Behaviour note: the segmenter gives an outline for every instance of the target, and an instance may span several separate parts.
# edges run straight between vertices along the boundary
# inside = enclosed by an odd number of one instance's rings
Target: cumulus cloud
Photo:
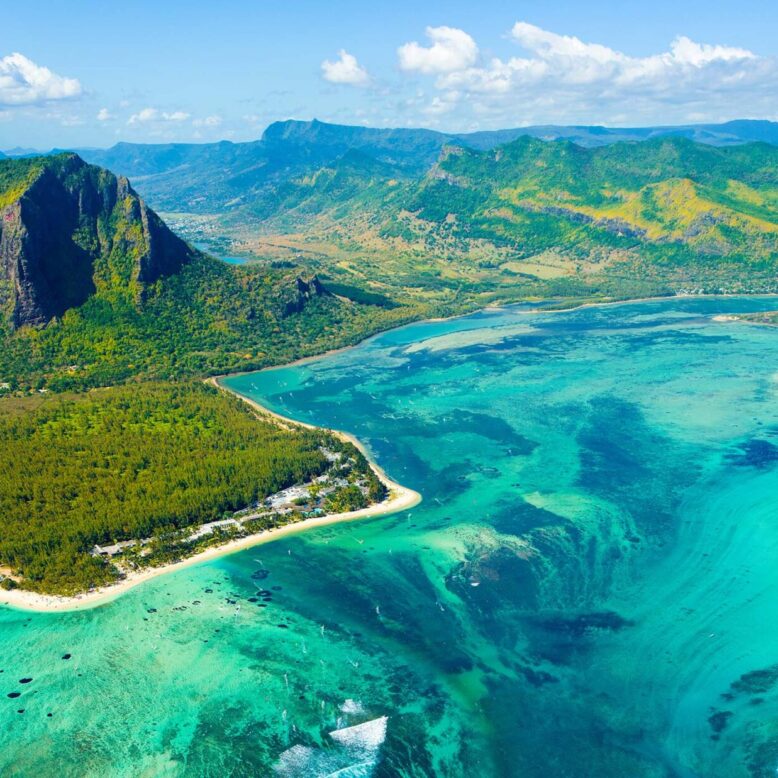
[[[427,27],[425,33],[433,44],[426,47],[415,41],[400,46],[397,53],[401,70],[416,71],[426,74],[446,73],[461,70],[473,66],[478,58],[478,48],[473,38],[463,30],[445,26]]]
[[[167,121],[177,122],[184,121],[189,118],[190,114],[182,111],[177,111],[170,113],[162,113],[162,120]]]
[[[181,122],[190,118],[190,114],[183,111],[164,112],[152,107],[147,107],[134,114],[129,118],[128,123],[130,125],[144,124],[158,122]]]
[[[114,118],[107,108],[101,108],[98,112],[97,117],[96,115],[97,120],[101,122],[105,122],[113,119]]]
[[[524,22],[516,22],[509,37],[527,54],[506,59],[495,58],[485,64],[433,69],[427,60],[419,59],[416,69],[437,74],[435,85],[451,104],[454,100],[466,101],[476,113],[515,117],[526,122],[549,121],[630,121],[633,116],[652,120],[683,121],[692,117],[714,119],[739,113],[745,116],[773,113],[769,108],[778,94],[775,86],[778,75],[778,63],[742,48],[698,43],[682,36],[675,39],[667,51],[643,57],[635,57],[600,44],[585,42],[574,36],[561,35]]]
[[[60,76],[47,68],[39,65],[20,53],[13,53],[0,59],[0,105],[13,106],[37,104],[81,96],[83,90],[77,79]]]
[[[357,58],[341,48],[339,52],[339,58],[335,61],[324,60],[321,64],[322,73],[322,77],[329,82],[339,84],[344,84],[356,86],[364,86],[368,84],[370,80],[367,70],[358,63]]]

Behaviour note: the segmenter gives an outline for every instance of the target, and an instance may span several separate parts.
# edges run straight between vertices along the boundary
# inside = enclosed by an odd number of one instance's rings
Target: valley
[[[774,291],[777,218],[776,147],[764,142],[714,146],[676,135],[649,134],[643,142],[616,141],[588,148],[563,140],[539,140],[528,135],[511,138],[498,134],[473,139],[443,136],[422,143],[417,131],[386,131],[290,122],[269,128],[262,141],[227,152],[214,148],[207,162],[192,156],[174,178],[159,170],[160,160],[143,149],[105,156],[118,164],[145,171],[138,186],[159,207],[188,201],[180,188],[182,177],[207,178],[212,155],[230,166],[230,176],[206,188],[224,198],[189,204],[193,211],[171,214],[178,229],[191,239],[209,240],[265,267],[293,266],[337,284],[363,287],[403,304],[450,307],[452,311],[531,298],[615,299],[683,293],[753,293]],[[283,167],[270,161],[282,157],[294,161]]]

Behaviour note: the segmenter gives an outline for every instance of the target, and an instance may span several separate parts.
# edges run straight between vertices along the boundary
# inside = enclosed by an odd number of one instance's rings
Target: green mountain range
[[[675,136],[588,148],[566,141],[543,141],[524,135],[494,148],[471,149],[430,131],[389,131],[290,121],[270,127],[260,143],[264,162],[231,175],[221,166],[220,154],[249,155],[252,143],[180,148],[177,166],[138,181],[155,198],[179,198],[185,185],[211,198],[228,191],[233,200],[209,214],[177,213],[172,221],[190,238],[192,218],[257,262],[231,268],[195,250],[174,235],[123,178],[91,165],[71,154],[0,161],[0,309],[6,324],[0,379],[65,388],[114,383],[138,374],[160,377],[253,368],[349,341],[376,329],[408,318],[533,297],[585,299],[690,292],[775,291],[778,250],[778,147],[763,142],[716,147]],[[133,147],[137,166],[159,167],[170,149]]]
[[[443,146],[435,162],[420,172],[353,148],[325,165],[281,178],[261,189],[247,193],[241,203],[203,217],[208,230],[229,240],[232,249],[263,260],[290,261],[337,283],[362,286],[398,300],[493,303],[533,296],[549,297],[628,296],[685,292],[775,291],[778,147],[763,142],[719,147],[674,137],[588,148],[565,141],[542,141],[525,136],[493,149],[478,150],[456,145]],[[197,237],[197,220],[177,215],[177,223]]]
[[[138,378],[173,378],[254,368],[342,345],[410,315],[406,310],[355,303],[330,294],[314,276],[301,276],[296,269],[269,266],[231,267],[194,249],[172,233],[123,178],[90,165],[71,153],[54,156],[0,161],[0,382],[11,388],[45,387],[56,390],[101,386]]]
[[[404,305],[462,308],[533,297],[593,298],[708,291],[774,291],[777,124],[746,121],[675,128],[528,128],[453,136],[428,130],[389,130],[292,121],[272,124],[259,141],[248,143],[145,145],[120,144],[109,150],[84,152],[92,160],[132,176],[140,192],[188,239],[260,261],[265,267],[283,265],[304,274],[316,274],[354,300],[362,289]]]
[[[138,375],[161,378],[254,368],[346,343],[399,321],[529,298],[554,298],[559,302],[686,292],[778,292],[778,146],[760,142],[715,146],[672,135],[586,148],[566,140],[544,141],[525,135],[489,149],[503,134],[467,136],[477,149],[432,131],[347,128],[319,123],[286,122],[271,126],[258,143],[160,147],[120,146],[102,153],[121,165],[149,171],[135,180],[151,200],[178,206],[169,221],[184,238],[222,244],[254,262],[231,268],[194,249],[171,232],[126,181],[71,154],[0,160],[0,310],[5,323],[0,382],[65,389],[115,383]],[[772,125],[745,123],[751,133],[766,133]],[[203,200],[186,212],[188,191]]]
[[[711,145],[724,146],[756,141],[778,144],[778,123],[763,121],[737,121],[721,124],[617,129],[593,126],[562,127],[542,126],[459,134],[444,133],[423,129],[388,129],[335,125],[317,121],[305,122],[291,120],[271,124],[258,141],[243,143],[222,142],[206,144],[142,144],[120,143],[107,150],[92,149],[76,150],[85,160],[129,177],[154,207],[163,211],[183,210],[196,213],[209,213],[234,210],[265,194],[271,196],[277,184],[331,164],[348,151],[356,150],[411,174],[421,173],[432,167],[445,145],[457,145],[478,150],[488,150],[525,136],[548,141],[564,139],[589,148],[620,142],[637,142],[662,137],[680,137]]]

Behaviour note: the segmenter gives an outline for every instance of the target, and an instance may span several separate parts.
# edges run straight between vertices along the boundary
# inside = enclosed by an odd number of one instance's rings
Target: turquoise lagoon
[[[682,776],[773,776],[778,768],[778,330],[713,319],[718,313],[775,308],[775,299],[678,299],[533,315],[518,307],[405,327],[319,361],[230,379],[228,386],[302,421],[354,432],[393,477],[422,493],[424,503],[405,513],[310,531],[155,579],[109,604],[78,614],[35,614],[0,609],[0,776]]]

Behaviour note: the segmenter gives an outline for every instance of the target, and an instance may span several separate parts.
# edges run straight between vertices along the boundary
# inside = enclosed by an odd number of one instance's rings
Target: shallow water
[[[237,265],[244,264],[249,260],[245,257],[225,255],[214,246],[206,242],[194,242],[193,245],[198,249],[228,264]]]
[[[163,776],[338,775],[697,776],[775,776],[778,760],[778,330],[711,320],[716,313],[775,308],[774,299],[666,300],[535,316],[516,308],[394,330],[358,347],[308,364],[230,379],[230,386],[289,416],[358,434],[393,478],[423,493],[424,503],[407,513],[316,530],[156,579],[108,605],[83,613],[40,616],[0,609],[0,776]]]

